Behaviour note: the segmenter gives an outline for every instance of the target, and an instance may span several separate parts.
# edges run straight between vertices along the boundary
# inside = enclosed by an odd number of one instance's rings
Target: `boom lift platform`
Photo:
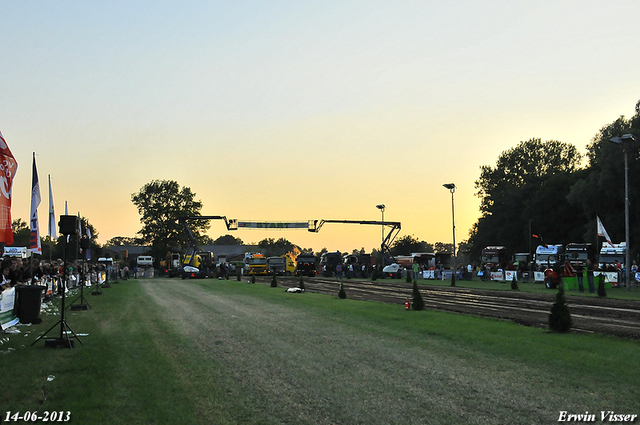
[[[370,221],[348,220],[322,220],[315,220],[309,221],[309,226],[308,231],[317,233],[325,223],[351,224],[372,225],[376,225],[390,228],[389,232],[381,243],[381,252],[386,262],[389,264],[393,263],[395,259],[390,251],[390,246],[401,229],[401,222],[381,221]]]
[[[351,224],[374,225],[391,228],[381,244],[381,252],[386,262],[390,264],[395,260],[390,251],[390,246],[393,242],[401,229],[401,223],[392,221],[344,220],[310,220],[306,222],[267,222],[245,221],[240,222],[236,219],[229,219],[225,216],[188,216],[179,218],[179,223],[184,225],[185,231],[189,240],[189,246],[186,255],[191,254],[190,264],[191,266],[197,251],[197,242],[187,223],[194,220],[224,220],[227,230],[237,230],[238,228],[271,229],[283,230],[286,229],[297,229],[306,228],[310,232],[317,233],[325,223],[342,224]]]
[[[194,266],[195,257],[198,249],[196,240],[188,224],[189,221],[202,220],[224,220],[227,230],[237,230],[237,220],[233,219],[227,219],[226,216],[184,216],[178,218],[178,223],[183,225],[189,241],[189,245],[184,258],[190,258],[189,263],[190,266]]]

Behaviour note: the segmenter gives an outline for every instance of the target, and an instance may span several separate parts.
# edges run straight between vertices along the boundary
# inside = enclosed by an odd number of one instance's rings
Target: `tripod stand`
[[[84,289],[86,276],[84,268],[85,264],[83,259],[82,264],[82,271],[80,274],[80,295],[74,300],[70,304],[71,310],[77,311],[78,310],[86,310],[91,307],[88,302],[84,296]],[[80,304],[74,304],[74,303],[80,299]]]
[[[67,323],[65,317],[65,295],[68,277],[67,270],[67,247],[66,238],[63,238],[64,244],[63,255],[64,269],[64,273],[61,284],[62,286],[61,317],[59,321],[57,322],[42,335],[35,340],[31,345],[32,346],[41,339],[45,337],[49,332],[59,325],[60,329],[59,338],[52,338],[45,340],[45,347],[56,348],[60,347],[67,348],[73,348],[75,344],[73,340],[69,337],[69,333],[82,344],[83,344],[79,338],[73,331]],[[63,232],[63,221],[65,217],[67,218],[71,217],[75,220],[77,216],[61,216],[60,229],[60,233],[65,235],[73,232]],[[73,229],[78,227],[75,224],[70,228]]]

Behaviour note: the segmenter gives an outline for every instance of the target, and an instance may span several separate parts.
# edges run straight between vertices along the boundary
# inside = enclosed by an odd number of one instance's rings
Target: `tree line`
[[[640,142],[640,100],[635,105],[635,114],[629,119],[621,116],[613,122],[602,127],[587,146],[584,158],[573,145],[555,140],[543,141],[533,138],[501,153],[494,167],[482,165],[480,176],[475,182],[476,194],[480,199],[480,217],[470,230],[469,239],[463,243],[473,258],[479,258],[483,247],[493,245],[503,245],[511,252],[529,252],[530,242],[534,248],[538,244],[531,241],[532,234],[540,235],[546,244],[567,244],[573,242],[598,243],[596,216],[600,218],[614,244],[625,240],[624,196],[625,182],[624,156],[621,146],[610,142],[611,138],[633,133],[636,141],[627,146],[629,178],[630,240],[628,244],[634,253],[632,242],[639,240],[640,230],[637,226],[640,218],[640,200],[637,195],[640,187],[640,162],[638,146]]]

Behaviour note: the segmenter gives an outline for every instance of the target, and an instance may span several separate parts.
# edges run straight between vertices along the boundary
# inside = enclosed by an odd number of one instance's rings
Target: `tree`
[[[584,218],[581,211],[570,206],[566,199],[571,187],[578,178],[581,157],[575,146],[553,140],[544,142],[534,138],[524,142],[520,142],[517,146],[501,153],[494,168],[482,165],[480,178],[475,182],[477,194],[481,199],[481,216],[471,230],[469,240],[473,257],[478,257],[483,247],[491,245],[505,245],[512,251],[529,250],[529,222],[541,233],[546,233],[554,243],[569,243],[576,233],[574,228],[565,224],[581,222]]]
[[[140,244],[140,240],[136,238],[119,236],[117,236],[110,239],[106,242],[105,246],[110,247],[117,246],[134,245],[138,245]]]
[[[439,253],[444,253],[453,254],[453,245],[452,243],[448,243],[436,242],[434,246],[436,252]]]
[[[213,240],[213,245],[243,245],[244,243],[242,239],[234,237],[231,235],[227,234],[219,237],[214,241]]]
[[[14,241],[12,246],[23,247],[30,247],[30,228],[25,221],[20,218],[12,220],[12,229],[13,233]]]
[[[433,252],[433,246],[425,241],[421,241],[416,238],[412,235],[406,235],[401,238],[397,239],[392,245],[390,250],[391,254],[395,256],[400,255],[410,255],[411,253],[422,252]]]
[[[263,252],[264,252],[266,256],[282,256],[294,250],[297,246],[284,238],[279,238],[277,241],[272,238],[266,238],[257,243],[258,245]]]
[[[142,243],[151,245],[152,255],[157,258],[164,258],[167,252],[172,248],[177,250],[185,239],[182,225],[178,223],[178,218],[182,216],[201,216],[202,202],[195,199],[195,193],[188,187],[180,187],[176,181],[168,180],[154,180],[142,187],[138,193],[132,194],[132,201],[137,208],[141,217],[142,229],[138,232]],[[194,220],[189,222],[190,229],[197,241],[202,238],[201,234],[209,228],[210,224],[208,220]]]
[[[549,327],[551,331],[562,333],[570,332],[569,331],[572,325],[572,318],[565,299],[563,286],[560,284],[558,292],[556,295],[556,300],[553,305],[549,317]]]
[[[624,154],[621,147],[608,141],[613,137],[629,133],[635,135],[636,140],[640,142],[640,100],[635,105],[635,115],[629,119],[622,116],[604,127],[596,134],[587,148],[587,156],[589,163],[586,169],[573,186],[568,196],[568,201],[573,208],[578,208],[583,211],[584,216],[583,225],[580,229],[585,240],[592,241],[596,240],[596,215],[599,216],[614,242],[625,240],[624,212]],[[640,238],[640,228],[637,224],[640,220],[640,198],[634,195],[640,187],[640,157],[638,149],[640,143],[635,142],[630,145],[627,150],[629,173],[630,230],[631,248]]]

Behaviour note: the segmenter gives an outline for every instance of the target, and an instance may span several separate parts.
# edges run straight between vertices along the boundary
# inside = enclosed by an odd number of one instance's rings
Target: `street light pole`
[[[630,252],[630,236],[629,213],[628,175],[628,156],[627,152],[629,147],[629,143],[635,141],[633,134],[625,134],[620,137],[614,137],[610,139],[611,142],[622,145],[624,155],[625,177],[625,239],[626,243],[625,252],[626,252],[625,259],[625,266],[626,272],[625,279],[628,293],[630,291],[630,284],[631,280],[630,277],[631,273]]]
[[[455,286],[456,266],[456,253],[455,230],[455,223],[454,200],[454,194],[456,186],[452,183],[442,185],[449,190],[451,194],[452,202],[452,215],[453,237],[453,262],[452,277],[451,286]]]
[[[384,204],[380,204],[375,207],[381,210],[382,217],[381,236],[381,255],[382,267],[383,269],[385,265],[384,250],[384,214],[385,208],[386,208]]]

